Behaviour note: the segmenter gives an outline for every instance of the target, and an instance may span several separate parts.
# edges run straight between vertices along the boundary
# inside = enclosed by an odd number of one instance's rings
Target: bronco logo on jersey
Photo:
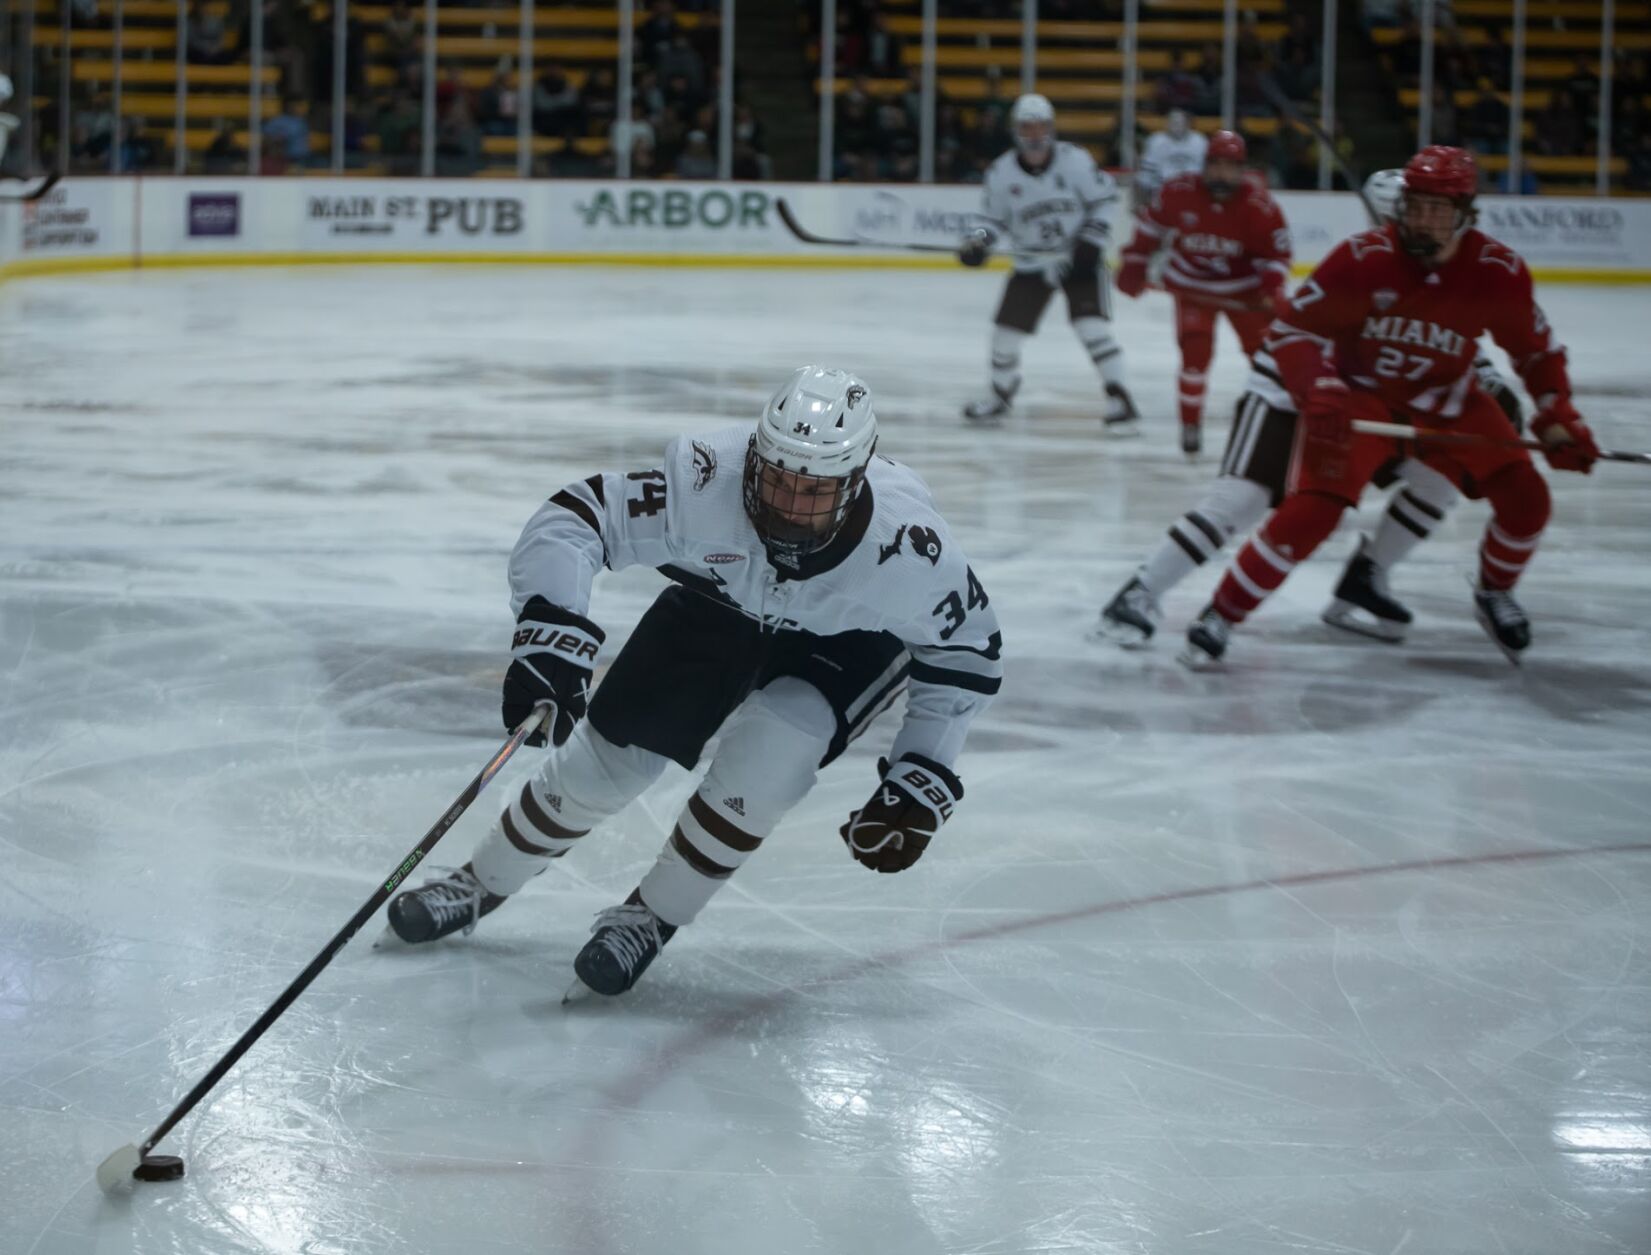
[[[942,549],[938,533],[925,527],[901,525],[890,544],[879,547],[878,566],[899,554],[903,540],[909,537],[914,553],[929,560],[932,565],[938,565]]]
[[[692,446],[695,477],[693,487],[696,493],[703,491],[714,478],[717,471],[717,460],[715,452],[710,446],[698,440],[692,440]]]

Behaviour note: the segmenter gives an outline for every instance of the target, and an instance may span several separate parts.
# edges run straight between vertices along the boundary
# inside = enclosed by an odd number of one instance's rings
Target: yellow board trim
[[[389,252],[366,254],[319,253],[307,252],[165,254],[145,256],[136,265],[129,256],[31,258],[0,264],[0,280],[50,275],[149,269],[397,264],[536,265],[734,268],[867,269],[951,269],[957,265],[955,259],[941,255],[916,256],[864,255],[843,250],[833,253],[771,255],[627,253],[509,253]],[[1577,268],[1545,268],[1532,271],[1537,281],[1611,285],[1651,283],[1651,270],[1608,270]],[[1297,277],[1311,273],[1313,266],[1299,263],[1292,270]],[[1006,268],[1006,259],[993,259],[993,268]]]

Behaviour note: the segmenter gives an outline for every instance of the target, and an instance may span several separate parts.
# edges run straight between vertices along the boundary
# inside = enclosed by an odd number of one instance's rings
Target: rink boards
[[[978,187],[497,180],[97,178],[65,180],[34,205],[0,204],[0,277],[135,266],[292,264],[338,262],[504,262],[744,265],[953,265],[945,254],[904,251],[901,244],[952,245],[979,204]],[[1521,251],[1541,280],[1651,282],[1651,201],[1488,197],[1480,197],[1480,226]],[[1299,271],[1319,261],[1336,241],[1366,225],[1362,205],[1349,193],[1277,193],[1292,227]],[[783,197],[810,232],[865,241],[856,249],[802,243],[787,230],[775,209]]]

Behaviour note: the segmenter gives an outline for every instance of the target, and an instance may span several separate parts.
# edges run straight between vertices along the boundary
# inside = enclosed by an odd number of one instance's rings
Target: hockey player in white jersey
[[[850,855],[868,869],[893,874],[914,865],[964,794],[954,768],[970,723],[1000,686],[1002,667],[996,614],[916,473],[875,453],[878,426],[866,384],[841,370],[806,366],[773,395],[758,422],[673,440],[659,469],[594,475],[558,491],[530,520],[509,561],[513,604],[518,620],[503,696],[503,722],[514,727],[541,701],[555,702],[554,751],[460,870],[396,897],[389,908],[390,928],[413,944],[468,930],[648,787],[672,760],[692,770],[710,737],[721,734],[715,756],[651,869],[625,902],[601,913],[573,966],[582,986],[609,996],[628,990],[679,928],[686,926],[814,785],[817,774],[905,691],[906,713],[872,795],[840,828]],[[605,634],[587,615],[596,572],[651,565],[674,581],[644,615],[585,706],[592,670]]]
[[[1184,110],[1173,109],[1168,112],[1166,129],[1150,135],[1144,146],[1132,187],[1132,204],[1138,208],[1150,204],[1154,195],[1169,180],[1183,174],[1195,174],[1204,170],[1208,138],[1191,127],[1191,119]]]
[[[1296,405],[1284,386],[1268,353],[1257,353],[1248,385],[1239,402],[1220,473],[1195,506],[1171,524],[1165,540],[1103,608],[1091,639],[1111,639],[1128,648],[1144,646],[1154,634],[1164,594],[1197,567],[1218,554],[1235,533],[1249,533],[1284,496],[1297,420]],[[1390,643],[1402,641],[1414,616],[1392,595],[1387,573],[1438,527],[1460,496],[1447,477],[1416,458],[1405,458],[1382,469],[1373,482],[1384,488],[1400,482],[1373,536],[1360,539],[1322,616],[1327,624]],[[1379,220],[1390,221],[1398,212],[1403,172],[1384,169],[1367,178],[1364,194]],[[1474,363],[1482,385],[1521,430],[1523,417],[1518,397],[1482,353]]]
[[[1022,342],[1034,331],[1057,286],[1065,293],[1070,322],[1099,374],[1103,392],[1102,419],[1107,430],[1124,431],[1134,428],[1139,415],[1125,384],[1122,351],[1112,334],[1110,284],[1103,255],[1118,194],[1115,182],[1082,148],[1055,139],[1055,113],[1048,100],[1039,94],[1019,96],[1009,114],[1015,147],[996,159],[985,174],[981,221],[964,236],[958,258],[967,266],[982,266],[994,250],[1010,254],[1013,265],[996,313],[990,347],[989,392],[981,399],[965,406],[964,415],[973,421],[994,422],[1008,415],[1021,382],[1020,365]]]
[[[9,140],[12,132],[21,126],[21,120],[5,108],[14,93],[10,77],[0,72],[0,166],[4,163]]]

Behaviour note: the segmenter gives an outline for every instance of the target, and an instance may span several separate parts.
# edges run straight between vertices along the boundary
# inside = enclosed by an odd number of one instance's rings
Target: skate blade
[[[1089,642],[1112,644],[1127,650],[1140,650],[1149,648],[1152,636],[1131,625],[1123,624],[1114,624],[1104,621],[1086,631],[1086,638]]]
[[[561,1006],[566,1006],[589,999],[595,993],[582,981],[576,977],[564,993],[561,1002]]]
[[[406,950],[412,948],[411,944],[402,939],[394,930],[392,926],[386,924],[382,931],[374,940],[371,948],[376,951],[383,951]]]
[[[1475,615],[1478,621],[1491,643],[1497,647],[1511,665],[1517,668],[1522,668],[1522,651],[1512,649],[1502,643],[1496,636],[1490,623],[1484,616]]]
[[[1338,600],[1324,610],[1321,616],[1323,623],[1364,637],[1392,644],[1402,643],[1406,633],[1405,625],[1389,624],[1372,616],[1366,611],[1349,603]]]
[[[1139,418],[1128,418],[1124,419],[1103,419],[1102,429],[1103,435],[1111,439],[1131,439],[1139,437],[1142,433],[1142,427]]]
[[[1195,672],[1211,672],[1223,669],[1223,659],[1212,656],[1187,643],[1177,655],[1177,660],[1184,666]]]

